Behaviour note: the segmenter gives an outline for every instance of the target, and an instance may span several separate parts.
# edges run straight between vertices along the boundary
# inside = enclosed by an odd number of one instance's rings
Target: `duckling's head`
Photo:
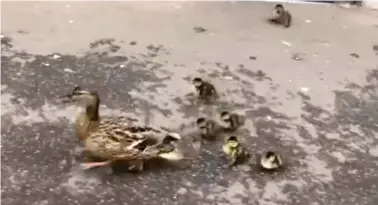
[[[192,80],[194,81],[192,81],[195,87],[199,87],[203,84],[203,80],[201,78],[197,77]]]
[[[221,119],[224,120],[229,120],[230,118],[230,113],[227,111],[222,111],[220,114]]]
[[[282,161],[281,157],[278,153],[271,151],[267,151],[262,157],[260,163],[261,167],[268,170],[271,170],[279,168],[282,166]]]
[[[93,105],[98,106],[98,105],[100,101],[98,93],[94,91],[87,91],[78,86],[76,86],[71,93],[64,96],[63,98],[63,102],[67,103],[72,102],[76,102],[80,104],[85,106],[89,105]]]
[[[275,7],[275,11],[278,15],[281,14],[284,10],[284,8],[282,4],[276,4]]]
[[[225,144],[226,145],[231,148],[235,148],[239,146],[239,144],[238,140],[236,136],[231,136],[227,138]]]

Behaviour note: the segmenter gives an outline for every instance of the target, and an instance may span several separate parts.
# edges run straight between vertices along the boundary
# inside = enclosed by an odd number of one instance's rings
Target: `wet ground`
[[[251,2],[230,3],[226,2],[158,2],[88,3],[70,2],[64,3],[2,2],[1,113],[2,146],[1,153],[2,201],[3,205],[130,204],[163,204],[202,205],[213,204],[252,205],[295,204],[328,205],[350,204],[373,205],[378,199],[377,187],[378,183],[378,56],[373,48],[378,42],[378,14],[360,9],[343,9],[330,5],[287,5],[295,18],[290,30],[269,25],[263,20],[271,13],[272,4]],[[219,154],[220,143],[204,144],[200,156],[184,166],[169,166],[136,174],[113,175],[107,168],[85,172],[79,170],[77,154],[80,147],[72,129],[77,110],[74,106],[62,106],[56,102],[56,97],[70,91],[76,84],[99,91],[102,100],[101,115],[129,115],[151,125],[162,125],[173,128],[190,123],[198,116],[213,116],[221,109],[231,109],[247,116],[247,123],[239,136],[252,153],[272,149],[280,150],[288,163],[286,171],[271,175],[258,172],[253,157],[249,164],[239,166],[231,170],[224,168],[224,160]],[[214,106],[191,105],[184,96],[192,90],[188,81],[197,75],[214,83],[221,94],[221,100]]]

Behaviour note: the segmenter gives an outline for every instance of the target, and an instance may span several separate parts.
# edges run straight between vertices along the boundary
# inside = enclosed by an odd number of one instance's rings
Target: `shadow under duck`
[[[104,160],[101,162],[91,162],[83,163],[84,169],[88,169],[94,167],[109,165],[117,161],[128,161],[132,168],[142,172],[143,166],[145,160],[156,158],[161,158],[173,161],[177,161],[183,159],[183,154],[177,147],[177,142],[182,139],[179,134],[165,130],[137,124],[137,120],[127,117],[100,117],[99,110],[100,99],[98,93],[94,91],[86,91],[77,86],[72,92],[64,97],[63,102],[78,102],[85,108],[84,112],[79,115],[76,121],[75,128],[77,136],[84,146],[85,154],[90,158]]]

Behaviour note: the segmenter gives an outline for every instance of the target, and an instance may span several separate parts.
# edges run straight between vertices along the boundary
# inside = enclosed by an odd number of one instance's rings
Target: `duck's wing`
[[[135,147],[132,145],[139,145],[143,142],[148,143],[143,146],[149,146],[157,144],[160,142],[162,142],[169,132],[165,130],[152,127],[141,124],[140,123],[132,122],[131,123],[129,119],[120,117],[113,118],[106,118],[100,121],[99,127],[98,131],[103,133],[112,139],[117,141],[122,142],[128,146]]]

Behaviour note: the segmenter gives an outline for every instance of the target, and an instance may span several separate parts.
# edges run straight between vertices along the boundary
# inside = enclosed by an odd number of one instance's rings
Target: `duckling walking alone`
[[[273,18],[270,18],[269,20],[270,22],[275,24],[282,25],[287,28],[289,28],[291,25],[292,17],[289,11],[285,10],[282,4],[276,4],[276,5],[273,12]]]
[[[242,163],[248,159],[250,155],[249,154],[247,150],[239,143],[237,137],[235,136],[231,136],[225,140],[225,143],[222,148],[224,150],[223,151],[229,159],[229,167],[231,167],[237,164],[238,163]]]
[[[83,90],[79,87],[76,87],[71,94],[65,96],[64,102],[78,102],[85,106],[85,111],[78,116],[76,123],[76,131],[77,135],[84,146],[87,154],[92,157],[104,160],[103,162],[89,162],[83,164],[86,169],[99,166],[104,166],[116,161],[129,161],[133,168],[142,171],[144,161],[153,158],[164,158],[168,160],[179,160],[183,158],[182,153],[176,146],[176,141],[181,140],[181,136],[176,133],[171,133],[164,130],[137,124],[133,119],[126,117],[104,117],[100,118],[99,111],[100,98],[97,92]],[[162,146],[163,144],[172,146],[172,149],[167,151],[166,146]]]
[[[210,102],[214,100],[218,97],[218,95],[214,86],[210,83],[201,79],[202,78],[197,77],[193,79],[193,83],[197,92],[198,96],[200,100],[204,100],[206,102]]]

